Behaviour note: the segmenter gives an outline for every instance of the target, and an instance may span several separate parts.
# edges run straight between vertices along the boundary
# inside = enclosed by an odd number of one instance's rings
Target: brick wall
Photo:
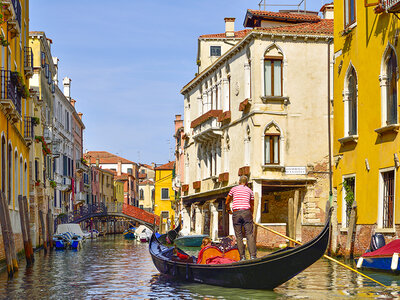
[[[22,235],[21,233],[16,233],[18,234],[14,234],[14,239],[16,250],[17,253],[22,250],[24,249]],[[5,253],[4,248],[3,237],[4,236],[0,235],[0,261],[6,260],[5,259]]]

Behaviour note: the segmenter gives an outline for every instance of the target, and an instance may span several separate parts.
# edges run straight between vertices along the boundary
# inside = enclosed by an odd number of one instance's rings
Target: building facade
[[[155,168],[155,191],[154,210],[154,214],[160,217],[160,232],[164,233],[174,226],[175,222],[175,215],[176,207],[175,196],[175,192],[172,188],[173,173],[174,167],[174,161],[172,161]]]
[[[184,174],[182,189],[184,231],[208,234],[214,239],[233,233],[231,217],[225,212],[225,199],[229,190],[237,184],[240,175],[248,175],[255,197],[255,221],[269,226],[298,240],[307,240],[324,220],[325,208],[328,197],[328,116],[327,112],[329,59],[328,54],[332,47],[330,42],[333,37],[333,21],[326,13],[322,19],[316,13],[310,14],[285,13],[247,10],[244,25],[251,28],[231,33],[233,19],[227,17],[225,33],[204,35],[199,38],[199,48],[206,42],[211,48],[232,35],[240,40],[180,90],[184,97]],[[259,230],[257,240],[260,244],[274,247],[285,241]]]
[[[32,115],[29,109],[30,96],[28,79],[32,76],[32,65],[28,40],[29,24],[29,0],[3,2],[0,9],[3,17],[0,25],[1,29],[1,65],[0,112],[1,158],[0,187],[5,196],[9,211],[16,249],[19,252],[23,247],[22,237],[19,214],[18,195],[29,197],[30,189],[28,177],[31,169],[28,143],[32,143],[32,136],[28,137],[28,142],[25,138],[25,128],[29,122]],[[4,247],[0,242],[0,259],[4,259]]]
[[[387,242],[398,237],[400,218],[400,210],[396,203],[400,195],[398,176],[400,139],[398,135],[399,123],[398,92],[398,82],[399,48],[397,42],[398,38],[399,24],[395,13],[399,12],[400,1],[381,1],[378,5],[358,0],[335,3],[335,18],[334,111],[334,190],[337,194],[338,236],[333,241],[338,250],[345,248],[350,218],[351,207],[355,200],[357,205],[357,220],[354,249],[355,253],[363,253],[369,244],[372,233],[383,233]],[[364,65],[368,59],[368,68]]]

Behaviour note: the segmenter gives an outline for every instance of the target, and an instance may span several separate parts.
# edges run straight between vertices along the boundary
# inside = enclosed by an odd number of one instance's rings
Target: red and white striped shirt
[[[234,210],[243,209],[250,209],[250,201],[253,201],[254,199],[253,191],[248,187],[244,185],[240,185],[233,187],[230,191],[228,195],[233,197],[232,205],[232,209]]]

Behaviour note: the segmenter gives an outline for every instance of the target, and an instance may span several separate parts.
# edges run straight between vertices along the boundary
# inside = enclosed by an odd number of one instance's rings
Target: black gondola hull
[[[330,215],[329,213],[328,221],[320,234],[311,241],[299,247],[277,252],[260,258],[231,264],[215,265],[205,265],[177,262],[170,260],[163,255],[163,251],[168,251],[168,248],[160,244],[154,235],[153,235],[149,244],[149,248],[154,264],[160,273],[167,274],[182,280],[202,283],[227,287],[271,290],[292,278],[321,258],[326,250],[329,241],[330,229]]]

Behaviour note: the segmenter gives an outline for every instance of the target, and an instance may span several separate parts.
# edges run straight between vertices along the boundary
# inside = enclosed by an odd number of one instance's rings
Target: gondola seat
[[[234,261],[239,261],[240,257],[239,253],[237,249],[233,249],[228,251],[224,254],[218,247],[214,246],[207,246],[200,250],[197,262],[197,264],[207,264],[207,260],[210,261],[210,259],[216,257],[220,257],[227,258]]]

